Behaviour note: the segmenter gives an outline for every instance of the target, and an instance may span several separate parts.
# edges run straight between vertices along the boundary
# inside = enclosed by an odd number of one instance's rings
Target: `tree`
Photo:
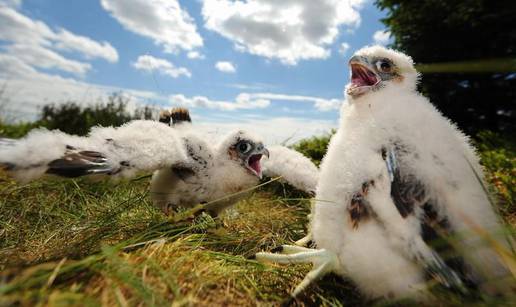
[[[516,60],[516,28],[514,24],[516,17],[516,0],[423,0],[419,1],[407,0],[376,0],[376,5],[381,9],[387,11],[387,17],[382,20],[389,29],[395,40],[393,47],[411,55],[416,63],[439,63],[471,61],[475,62],[496,59],[508,65]],[[472,134],[484,129],[509,133],[516,127],[516,69],[490,66],[487,61],[483,69],[491,72],[473,73],[460,72],[452,73],[424,73],[420,85],[421,91],[448,117],[457,123],[464,130]]]
[[[102,126],[119,126],[126,122],[130,121],[132,117],[127,110],[128,99],[119,94],[114,94],[108,97],[107,103],[100,101],[95,105],[83,107],[72,101],[63,104],[55,105],[56,104],[45,105],[42,109],[39,124],[50,129],[57,129],[70,134],[85,135],[89,132],[90,128],[97,125]]]

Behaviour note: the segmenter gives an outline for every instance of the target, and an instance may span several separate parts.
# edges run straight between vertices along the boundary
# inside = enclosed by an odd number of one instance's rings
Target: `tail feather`
[[[170,116],[172,123],[170,124],[175,125],[187,122],[191,123],[191,118],[188,109],[179,107],[177,108],[173,108],[170,113]]]
[[[459,275],[444,262],[437,253],[433,252],[432,254],[433,258],[427,264],[425,268],[426,272],[431,276],[438,282],[445,287],[460,294],[466,294],[469,292],[461,279],[460,279]]]
[[[161,122],[167,125],[170,125],[171,123],[171,115],[170,111],[166,110],[164,110],[160,112],[159,118],[159,122]]]

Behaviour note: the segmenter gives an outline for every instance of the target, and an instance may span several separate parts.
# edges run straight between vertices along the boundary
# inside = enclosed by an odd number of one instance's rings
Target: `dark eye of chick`
[[[392,72],[392,64],[389,62],[385,60],[381,60],[377,62],[376,61],[376,66],[379,71],[384,73],[388,73]]]
[[[242,153],[245,153],[249,151],[250,149],[251,151],[251,146],[250,144],[246,142],[242,142],[237,145],[237,149]]]

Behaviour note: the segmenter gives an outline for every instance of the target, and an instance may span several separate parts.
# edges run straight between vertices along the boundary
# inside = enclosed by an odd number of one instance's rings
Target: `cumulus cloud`
[[[171,105],[176,105],[188,107],[197,107],[227,111],[233,111],[243,109],[252,109],[265,108],[270,105],[270,101],[263,99],[255,99],[250,95],[246,93],[242,93],[237,96],[233,102],[229,101],[212,100],[204,96],[195,96],[190,98],[180,94],[170,96],[170,101]]]
[[[64,29],[54,30],[41,21],[31,19],[12,8],[5,6],[0,6],[0,40],[7,42],[0,49],[3,53],[13,56],[17,58],[25,63],[34,67],[55,69],[79,75],[83,75],[91,69],[91,64],[75,60],[68,59],[57,51],[73,51],[89,59],[94,58],[101,58],[110,62],[114,62],[118,61],[118,53],[108,42],[98,42],[86,37],[72,33]],[[5,68],[0,67],[0,70]]]
[[[285,143],[292,144],[302,139],[316,135],[325,135],[338,126],[337,120],[323,120],[301,117],[279,117],[251,116],[227,117],[214,115],[209,117],[196,116],[195,121],[196,129],[220,138],[230,132],[238,129],[242,129],[250,131],[258,131],[267,145],[281,144]]]
[[[204,55],[197,51],[190,51],[187,53],[187,57],[190,59],[204,59],[205,57]]]
[[[22,0],[0,0],[0,5],[4,5],[13,7],[17,7],[21,6],[22,2]]]
[[[249,94],[252,98],[259,99],[282,101],[300,102],[313,103],[314,107],[320,111],[325,111],[338,110],[344,101],[337,99],[326,99],[318,97],[308,96],[294,95],[290,95],[271,93],[252,93],[254,94]]]
[[[112,63],[118,62],[119,57],[116,49],[107,42],[97,42],[87,37],[76,35],[64,29],[60,29],[60,30],[57,34],[56,44],[55,47],[62,50],[79,52],[88,58],[102,58]]]
[[[92,68],[90,64],[67,59],[59,54],[51,50],[38,45],[32,45],[14,44],[4,47],[7,53],[17,57],[17,58],[25,63],[34,67],[44,68],[48,69],[53,68],[72,73],[82,75]]]
[[[382,45],[386,45],[389,43],[391,35],[391,32],[386,30],[378,30],[380,31],[376,31],[373,35],[373,40],[375,44]]]
[[[235,43],[235,47],[239,50],[272,59],[279,59],[282,63],[293,65],[302,60],[327,58],[330,54],[329,46],[334,42],[343,26],[353,30],[360,22],[359,10],[365,0],[322,0],[318,1],[308,0],[249,0],[241,1],[219,0],[204,0],[202,12],[206,28],[216,32]]]
[[[235,67],[231,62],[227,61],[220,61],[215,64],[216,69],[217,69],[222,72],[229,73],[234,73],[236,72],[236,68]]]
[[[114,92],[121,92],[132,101],[128,108],[133,109],[137,106],[142,105],[147,101],[166,103],[191,107],[200,106],[213,109],[232,111],[267,107],[272,102],[260,97],[267,97],[273,100],[286,100],[303,102],[312,99],[312,104],[316,97],[311,97],[265,93],[251,94],[242,93],[236,97],[234,101],[217,101],[201,96],[188,98],[183,95],[176,95],[166,98],[154,92],[143,91],[99,85],[39,72],[29,65],[10,55],[0,54],[0,67],[5,68],[0,71],[0,84],[7,83],[7,93],[5,98],[11,102],[5,110],[9,118],[19,120],[34,120],[42,105],[50,102],[57,103],[71,101],[84,105],[97,102],[99,98],[104,98]],[[291,143],[303,138],[318,134],[323,134],[338,126],[336,120],[323,120],[301,117],[272,117],[253,114],[241,114],[218,112],[211,112],[209,117],[204,118],[193,110],[197,129],[215,136],[225,134],[230,131],[238,129],[256,130],[258,126],[261,134],[269,145],[283,142],[287,140]]]
[[[182,9],[177,0],[134,0],[130,1],[124,0],[101,0],[102,7],[107,11],[121,24],[128,30],[138,34],[152,39],[158,45],[162,46],[165,52],[175,53],[181,50],[191,50],[203,45],[203,40],[197,31],[195,23],[186,10]]]
[[[344,42],[339,46],[339,53],[344,56],[344,54],[345,56],[348,50],[349,50],[350,46],[348,43]]]
[[[233,101],[217,100],[212,100],[204,96],[195,96],[190,98],[180,94],[170,96],[170,101],[171,105],[178,105],[188,107],[193,107],[213,109],[228,111],[232,111],[244,109],[258,109],[268,107],[272,101],[285,101],[292,102],[311,103],[318,111],[325,111],[338,110],[342,104],[342,100],[336,99],[325,99],[318,97],[295,95],[291,95],[272,93],[240,93]]]
[[[137,61],[132,64],[136,69],[148,72],[156,71],[162,74],[167,75],[173,78],[177,78],[183,75],[187,77],[191,77],[191,73],[187,68],[181,67],[177,67],[172,63],[164,59],[157,58],[149,55],[143,55],[138,57]]]
[[[19,58],[13,55],[0,53],[0,84],[6,85],[6,92],[2,95],[2,100],[6,105],[2,115],[12,119],[21,120],[34,120],[40,109],[44,105],[48,103],[60,103],[68,101],[73,101],[79,104],[83,104],[96,103],[99,98],[104,98],[114,92],[122,92],[131,99],[131,104],[129,107],[133,108],[139,104],[143,104],[146,100],[151,99],[154,101],[159,98],[155,93],[107,86],[78,81],[72,78],[67,78],[40,72]]]
[[[55,103],[71,101],[84,105],[97,102],[99,98],[104,98],[114,92],[121,92],[130,99],[129,109],[133,109],[149,100],[154,102],[163,101],[164,97],[152,92],[106,86],[78,81],[68,78],[41,73],[13,56],[0,54],[0,64],[5,70],[0,71],[0,83],[6,82],[7,88],[6,99],[11,102],[4,111],[8,114],[3,115],[15,120],[34,120],[42,105],[50,102]],[[196,129],[214,136],[220,136],[237,129],[256,130],[259,126],[259,132],[269,145],[282,143],[287,140],[291,143],[310,136],[328,133],[331,129],[337,127],[337,120],[322,120],[300,117],[267,117],[255,114],[234,116],[234,113],[228,114],[212,112],[209,117],[204,117],[195,111],[191,112],[195,118]],[[248,94],[242,94],[236,97],[238,107],[234,107],[235,102],[223,102],[212,101],[205,97],[186,98],[182,95],[176,95],[174,99],[166,99],[170,102],[187,101],[197,105],[209,105],[215,103],[232,104],[228,107],[214,107],[218,109],[246,109],[243,105],[249,106],[253,104],[265,106],[269,103],[258,99]],[[10,76],[8,81],[6,75]]]

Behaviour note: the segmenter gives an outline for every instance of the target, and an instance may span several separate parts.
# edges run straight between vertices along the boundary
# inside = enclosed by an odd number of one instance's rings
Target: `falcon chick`
[[[230,134],[220,143],[215,148],[211,148],[203,138],[197,133],[192,125],[188,110],[183,108],[174,108],[171,112],[165,111],[160,114],[160,122],[170,125],[175,130],[181,133],[191,164],[179,164],[171,168],[163,168],[154,172],[151,183],[151,196],[154,203],[166,213],[178,207],[189,208],[201,203],[206,203],[205,209],[212,214],[216,215],[247,195],[241,191],[255,187],[263,175],[270,177],[281,177],[285,181],[296,188],[314,195],[318,176],[318,169],[309,159],[298,152],[283,146],[272,146],[266,149],[259,137],[248,132],[238,131]],[[260,160],[263,155],[267,158]]]
[[[0,165],[21,181],[29,181],[47,174],[69,177],[100,174],[116,177],[131,177],[142,171],[154,173],[151,183],[151,197],[154,205],[167,214],[180,208],[188,208],[205,203],[204,210],[215,216],[244,196],[243,192],[257,185],[264,174],[268,176],[280,176],[293,185],[308,192],[314,192],[317,180],[318,170],[309,159],[294,151],[286,148],[271,147],[270,152],[264,145],[260,137],[248,132],[240,130],[230,133],[219,143],[215,143],[206,135],[200,134],[191,128],[188,110],[179,108],[162,117],[161,122],[136,120],[117,128],[109,127],[94,127],[87,137],[72,136],[58,131],[49,131],[45,129],[36,129],[20,140],[4,140],[0,142]],[[270,153],[278,156],[266,160],[262,167],[262,156],[269,157]],[[172,121],[172,127],[162,123]]]
[[[466,137],[425,98],[415,90],[419,76],[411,58],[399,52],[379,46],[362,48],[350,59],[351,81],[346,87],[345,93],[348,103],[341,107],[340,126],[330,142],[327,153],[322,162],[311,224],[311,229],[317,250],[284,245],[283,254],[257,253],[257,259],[284,263],[301,262],[313,262],[314,268],[294,291],[293,296],[299,294],[310,282],[331,271],[352,279],[368,298],[411,298],[424,301],[429,299],[428,282],[432,281],[461,294],[477,288],[490,293],[497,290],[497,282],[503,279],[513,282],[513,278],[503,260],[479,233],[483,233],[511,253],[503,234],[503,227],[483,188],[482,169],[474,150]]]

